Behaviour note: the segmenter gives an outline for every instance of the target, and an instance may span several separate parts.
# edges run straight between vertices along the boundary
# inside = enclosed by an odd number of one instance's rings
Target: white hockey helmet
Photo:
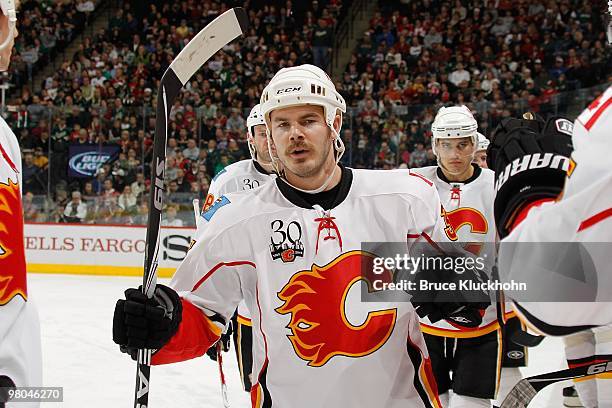
[[[9,44],[12,39],[14,38],[17,19],[16,14],[16,9],[15,0],[0,0],[0,8],[3,14],[8,17],[8,24],[9,30],[4,41],[0,46],[0,51],[4,50]]]
[[[269,142],[270,153],[274,166],[279,174],[282,174],[271,146],[270,115],[273,110],[287,107],[303,105],[315,105],[323,107],[326,123],[334,136],[333,143],[337,164],[344,153],[345,147],[337,130],[332,127],[337,113],[342,120],[342,114],[346,112],[346,104],[343,97],[338,93],[331,79],[321,68],[308,64],[304,64],[294,67],[284,68],[278,71],[263,90],[261,97],[261,113],[266,123]],[[312,193],[323,191],[331,179],[332,174],[328,179],[319,189],[306,191]]]
[[[333,130],[333,123],[338,110],[342,113],[346,113],[346,105],[342,96],[337,92],[331,79],[321,68],[308,64],[304,64],[299,66],[281,69],[274,76],[262,92],[261,101],[261,111],[269,127],[270,113],[275,109],[308,104],[322,106],[325,111],[326,124]]]
[[[477,143],[477,131],[478,125],[476,120],[471,112],[464,104],[460,106],[442,107],[438,112],[431,127],[433,135],[432,138],[432,152],[437,155],[436,150],[436,143],[438,139],[448,139],[470,137],[475,147]]]
[[[258,125],[266,125],[260,110],[261,104],[256,104],[251,110],[248,117],[246,121],[247,131],[247,140],[250,153],[253,160],[257,160],[257,152],[255,148],[254,141],[254,127]]]
[[[477,146],[476,151],[480,151],[485,150],[487,149],[490,143],[490,141],[482,134],[478,132],[477,131],[477,136],[478,142]]]

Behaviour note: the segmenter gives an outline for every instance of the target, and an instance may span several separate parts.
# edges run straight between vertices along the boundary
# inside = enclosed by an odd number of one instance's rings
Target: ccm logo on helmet
[[[293,87],[288,87],[281,89],[277,90],[276,95],[286,94],[289,93],[296,92],[300,91],[302,87],[300,86],[291,86]]]

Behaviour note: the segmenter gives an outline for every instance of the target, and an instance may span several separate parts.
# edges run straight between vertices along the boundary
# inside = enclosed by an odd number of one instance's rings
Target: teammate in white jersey
[[[260,103],[252,108],[246,121],[247,129],[247,138],[251,159],[245,159],[229,165],[216,174],[210,185],[203,209],[205,211],[222,195],[237,191],[250,190],[258,187],[266,183],[274,178],[274,170],[268,149],[265,122],[260,110]],[[200,218],[197,222],[202,223],[205,222]]]
[[[507,282],[512,280],[524,282],[532,289],[527,295],[520,293],[508,293],[519,316],[535,330],[552,335],[566,335],[581,332],[566,342],[570,360],[585,352],[584,347],[589,344],[593,352],[590,360],[584,359],[577,364],[610,360],[612,356],[612,339],[608,328],[596,329],[596,342],[586,329],[612,325],[612,273],[610,275],[612,211],[610,200],[612,196],[612,174],[607,161],[611,145],[612,113],[612,88],[609,88],[576,119],[573,125],[564,118],[551,118],[546,123],[537,120],[527,121],[512,119],[503,122],[494,132],[489,152],[489,165],[495,169],[497,178],[496,221],[502,237],[499,262],[500,278]],[[609,372],[595,375],[597,386],[597,394],[580,395],[585,406],[612,406],[612,389]]]
[[[19,403],[9,402],[5,404],[8,394],[8,387],[33,387],[42,385],[40,329],[37,311],[31,299],[28,300],[23,230],[21,155],[17,139],[5,121],[0,116],[0,388],[0,407],[17,407],[28,408],[39,407],[39,402]],[[15,5],[13,1],[0,1],[2,12],[0,16],[0,71],[7,71],[15,38],[17,34]]]
[[[268,132],[271,155],[280,178],[257,189],[223,195],[202,215],[208,225],[198,231],[195,243],[174,276],[171,286],[179,292],[158,284],[158,299],[146,300],[133,289],[126,291],[127,300],[120,300],[115,308],[114,340],[132,355],[137,347],[152,347],[158,349],[152,360],[154,364],[172,363],[202,355],[217,338],[240,301],[244,299],[251,310],[255,343],[252,397],[253,407],[439,407],[439,403],[417,314],[411,303],[394,301],[362,302],[360,290],[369,276],[362,276],[362,267],[367,273],[375,255],[362,251],[362,242],[407,242],[411,248],[415,242],[444,239],[444,227],[438,196],[432,182],[410,172],[394,171],[395,178],[383,171],[353,170],[337,165],[345,148],[339,136],[345,104],[329,77],[319,68],[308,64],[280,70],[263,91],[261,101]],[[165,310],[167,316],[150,323],[159,310]],[[147,301],[163,308],[142,308]],[[463,313],[467,307],[458,307],[456,312]],[[457,318],[452,312],[444,318]]]
[[[434,182],[446,213],[447,221],[452,228],[447,229],[448,239],[461,243],[466,250],[478,256],[484,256],[491,267],[495,260],[495,250],[496,234],[493,214],[494,188],[494,172],[472,163],[479,144],[477,133],[477,121],[467,107],[463,106],[441,107],[432,124],[432,149],[437,158],[438,166],[411,169]],[[481,326],[472,329],[454,325],[445,319],[433,324],[426,318],[422,320],[421,325],[430,354],[441,399],[445,406],[458,407],[478,406],[489,407],[495,395],[498,384],[502,349],[502,334],[494,305],[486,309]],[[449,390],[454,390],[449,402]]]
[[[475,152],[474,157],[473,163],[477,164],[481,168],[487,169],[488,167],[486,160],[486,152],[488,147],[490,143],[488,139],[481,133],[477,132],[477,148]]]
[[[249,190],[259,187],[274,179],[275,175],[268,148],[265,122],[260,110],[260,103],[252,108],[246,121],[247,129],[247,140],[250,153],[252,158],[233,163],[222,170],[214,177],[210,185],[204,205],[203,212],[206,212],[216,199],[226,194],[238,191]],[[252,329],[250,313],[244,301],[240,301],[237,312],[232,319],[233,329],[233,336],[241,379],[246,391],[250,391],[252,383],[251,377],[252,361]],[[216,360],[216,346],[207,353]],[[204,228],[206,223],[203,217],[199,217],[198,225]]]

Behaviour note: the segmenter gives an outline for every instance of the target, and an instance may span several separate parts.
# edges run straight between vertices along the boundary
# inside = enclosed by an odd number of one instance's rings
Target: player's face
[[[268,147],[266,131],[266,125],[257,125],[253,127],[253,138],[257,155],[258,161],[266,163],[270,163],[271,161],[269,152]]]
[[[317,176],[323,171],[326,164],[333,163],[332,146],[333,135],[325,121],[323,108],[319,106],[303,105],[273,110],[270,117],[271,125],[271,133],[277,156],[285,171],[302,178]]]
[[[486,150],[480,150],[475,153],[474,161],[473,162],[482,168],[488,168],[487,162],[486,161],[487,155]]]
[[[8,70],[14,43],[14,38],[18,36],[17,28],[15,28],[14,37],[10,41],[6,48],[0,51],[0,72]],[[9,27],[8,25],[9,21],[7,16],[0,12],[0,44],[5,41],[9,32]]]
[[[436,152],[444,170],[451,174],[457,175],[466,172],[469,168],[473,159],[474,147],[471,138],[467,137],[463,138],[449,139],[436,140]]]

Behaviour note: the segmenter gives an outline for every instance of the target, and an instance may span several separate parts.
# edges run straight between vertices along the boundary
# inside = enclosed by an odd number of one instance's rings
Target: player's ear
[[[340,131],[342,123],[342,118],[341,114],[337,113],[335,116],[333,124],[332,124],[334,128],[337,133],[340,133]]]

